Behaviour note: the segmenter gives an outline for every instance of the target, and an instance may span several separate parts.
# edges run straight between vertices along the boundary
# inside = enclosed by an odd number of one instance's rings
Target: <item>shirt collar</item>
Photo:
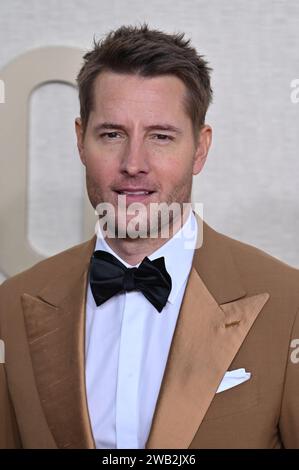
[[[168,300],[172,305],[175,301],[177,296],[188,276],[191,268],[197,237],[198,228],[196,219],[192,210],[184,224],[178,232],[159,248],[147,257],[151,260],[164,256],[165,262],[165,266],[172,279],[172,288]],[[108,244],[104,238],[98,235],[95,247],[95,250],[103,250],[112,254],[128,268],[134,267],[121,258]],[[138,267],[140,263],[134,266]]]

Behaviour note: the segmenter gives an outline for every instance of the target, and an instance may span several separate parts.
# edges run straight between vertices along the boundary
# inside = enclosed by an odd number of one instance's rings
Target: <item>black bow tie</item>
[[[113,255],[105,251],[97,250],[92,256],[90,264],[90,285],[93,296],[97,306],[99,306],[119,292],[138,290],[150,301],[159,312],[161,312],[167,301],[172,285],[171,278],[165,267],[164,256],[152,261],[146,256],[138,267],[128,268]]]

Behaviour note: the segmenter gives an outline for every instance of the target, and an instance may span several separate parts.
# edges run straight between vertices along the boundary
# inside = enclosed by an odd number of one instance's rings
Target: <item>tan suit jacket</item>
[[[147,449],[160,448],[299,448],[299,363],[291,359],[291,340],[299,338],[299,271],[253,247],[220,234],[204,223],[203,228],[203,245],[195,251],[193,262],[174,335],[146,447]],[[0,447],[49,448],[94,448],[94,443],[88,411],[85,384],[84,356],[86,287],[89,262],[95,243],[95,237],[89,241],[50,258],[5,282],[0,288],[0,337],[5,341],[6,351],[5,364],[0,364]],[[243,368],[252,373],[250,380],[220,393],[215,393],[226,371]]]

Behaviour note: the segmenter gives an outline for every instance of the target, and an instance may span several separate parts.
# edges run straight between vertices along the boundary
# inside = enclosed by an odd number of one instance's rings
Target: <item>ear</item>
[[[205,125],[201,127],[197,140],[197,146],[193,164],[193,175],[198,174],[202,169],[206,161],[211,143],[212,139],[212,129],[209,125]]]
[[[84,136],[82,123],[81,118],[79,118],[79,117],[75,119],[75,128],[77,139],[77,147],[79,152],[80,158],[83,164],[85,165],[86,163],[84,148]]]

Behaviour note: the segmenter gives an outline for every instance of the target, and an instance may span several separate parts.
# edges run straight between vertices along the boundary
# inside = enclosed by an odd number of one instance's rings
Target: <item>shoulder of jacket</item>
[[[33,294],[35,290],[38,292],[45,282],[46,282],[52,277],[72,269],[72,265],[76,263],[81,254],[88,249],[93,242],[93,238],[83,243],[74,246],[41,261],[29,268],[9,278],[2,283],[0,287],[0,296],[2,297],[13,293],[17,293],[22,291],[26,291],[28,285]]]

